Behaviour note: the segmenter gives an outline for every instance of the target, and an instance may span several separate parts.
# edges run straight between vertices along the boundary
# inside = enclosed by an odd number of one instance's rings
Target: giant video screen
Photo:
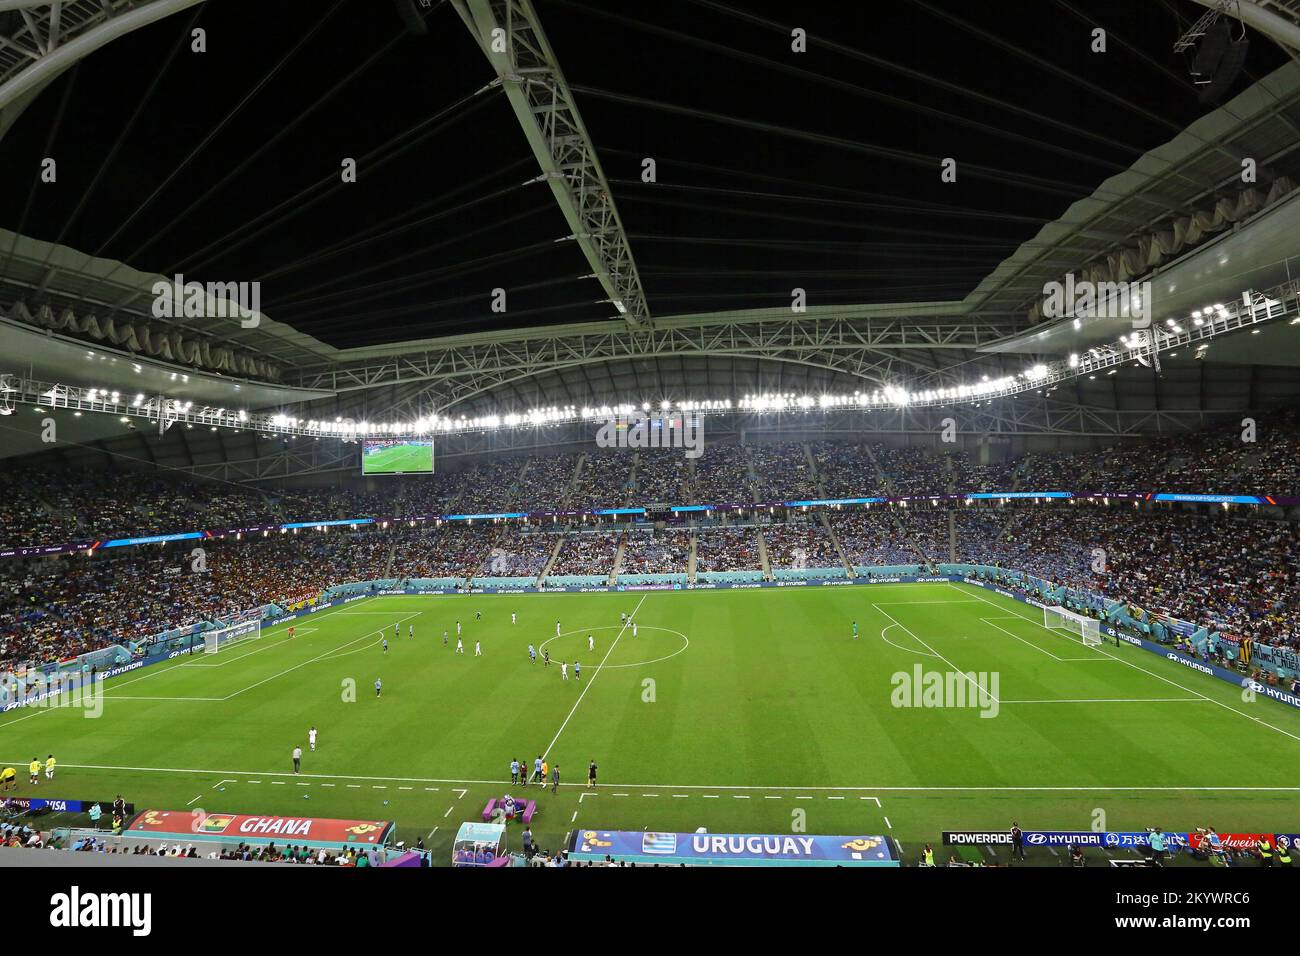
[[[367,439],[363,441],[362,473],[368,475],[432,474],[434,470],[434,449],[432,439]]]

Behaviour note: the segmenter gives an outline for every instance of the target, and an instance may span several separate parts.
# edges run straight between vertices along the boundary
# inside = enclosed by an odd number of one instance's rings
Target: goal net
[[[207,631],[204,635],[204,653],[211,654],[217,653],[227,645],[241,641],[255,639],[261,637],[261,617],[246,619],[230,625]]]
[[[1044,627],[1057,631],[1065,631],[1077,636],[1085,646],[1099,647],[1102,643],[1102,637],[1098,620],[1058,607],[1044,607]]]

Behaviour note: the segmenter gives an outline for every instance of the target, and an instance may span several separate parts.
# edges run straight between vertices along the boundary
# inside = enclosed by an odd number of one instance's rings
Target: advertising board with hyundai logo
[[[1024,830],[1023,835],[1025,847],[1066,848],[1074,846],[1110,849],[1129,849],[1146,852],[1151,846],[1151,831],[1048,831]],[[1254,850],[1263,838],[1276,846],[1286,848],[1297,846],[1300,834],[1248,833],[1217,833],[1220,848],[1236,850]],[[943,831],[942,842],[944,846],[1011,846],[1010,831]],[[1212,838],[1205,832],[1169,832],[1161,830],[1168,853],[1186,849],[1207,851],[1212,849]]]

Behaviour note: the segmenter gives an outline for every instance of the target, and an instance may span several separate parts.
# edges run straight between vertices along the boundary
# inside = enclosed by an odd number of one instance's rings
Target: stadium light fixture
[[[1023,371],[994,378],[986,371],[976,381],[912,392],[897,381],[871,391],[856,390],[851,393],[750,393],[737,398],[656,399],[654,414],[666,414],[674,409],[683,414],[721,414],[736,410],[757,414],[841,410],[861,410],[970,404],[979,408],[996,399],[1030,391],[1049,394],[1065,380],[1085,375],[1093,381],[1103,372],[1110,376],[1130,361],[1145,364],[1145,359],[1190,344],[1199,360],[1204,357],[1213,336],[1248,329],[1257,333],[1262,322],[1286,316],[1293,324],[1300,324],[1300,289],[1294,281],[1264,292],[1247,291],[1231,305],[1216,303],[1191,312],[1185,321],[1170,315],[1153,329],[1128,333],[1113,344],[1099,344],[1056,361],[1036,363]],[[315,438],[442,434],[604,421],[615,417],[640,418],[652,414],[650,401],[577,407],[570,405],[496,412],[471,418],[461,414],[435,414],[401,422],[345,421],[340,414],[331,421],[299,419],[282,411],[270,416],[207,406],[195,411],[193,402],[159,396],[146,401],[145,392],[137,392],[129,409],[121,405],[121,394],[102,387],[86,388],[20,380],[2,386],[6,395],[35,405],[42,415],[51,404],[73,410],[131,414],[152,419],[164,415],[168,419],[215,428],[250,429],[290,441],[298,435]]]

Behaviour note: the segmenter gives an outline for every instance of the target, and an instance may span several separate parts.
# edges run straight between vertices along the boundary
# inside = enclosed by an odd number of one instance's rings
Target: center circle
[[[683,641],[682,646],[672,653],[649,660],[636,662],[598,665],[608,669],[646,666],[652,664],[662,662],[678,655],[689,648],[689,640],[685,634],[674,629],[650,625],[643,625],[638,623],[638,631],[657,631],[675,635]],[[626,627],[613,625],[601,626],[565,631],[558,635],[553,636],[538,645],[537,649],[539,653],[549,644],[556,640],[574,635],[582,635],[600,631],[613,630],[617,631],[630,630]]]

